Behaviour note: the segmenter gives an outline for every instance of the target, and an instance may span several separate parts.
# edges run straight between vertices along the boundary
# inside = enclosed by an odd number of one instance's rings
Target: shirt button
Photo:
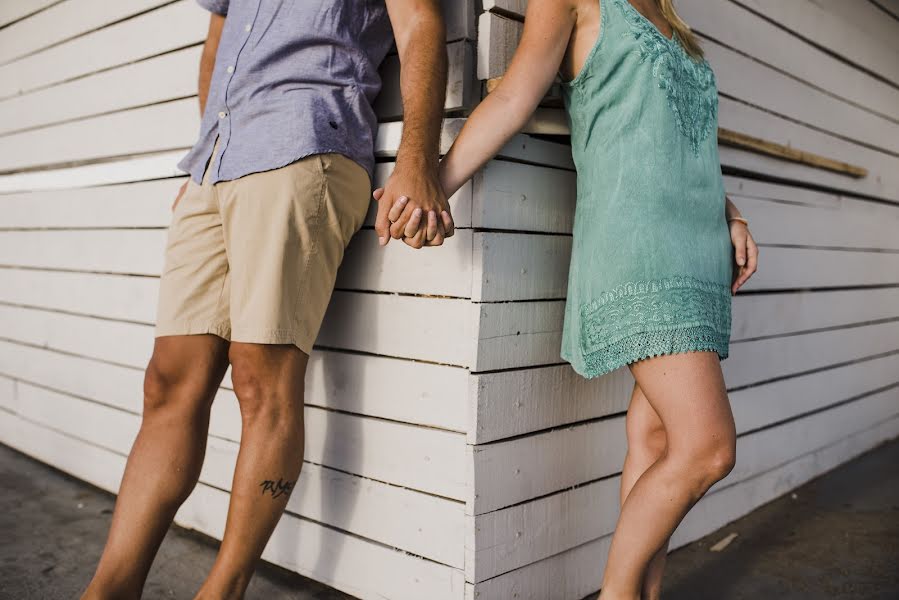
[[[230,66],[228,66],[226,70],[227,70],[228,73],[233,73],[234,69],[234,66],[232,65]]]
[[[245,26],[245,31],[247,32],[251,31],[251,26],[252,25],[248,24],[246,25]]]
[[[218,117],[221,119],[225,117],[226,115],[227,114],[223,111],[221,111],[218,113]]]

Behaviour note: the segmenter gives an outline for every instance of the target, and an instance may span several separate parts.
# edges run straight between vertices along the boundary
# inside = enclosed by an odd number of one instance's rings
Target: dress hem
[[[729,336],[717,331],[713,327],[700,325],[695,327],[666,329],[640,332],[626,337],[615,343],[582,356],[582,361],[574,361],[572,356],[566,351],[561,352],[561,358],[570,363],[572,367],[578,374],[587,379],[593,379],[608,373],[622,366],[645,359],[659,356],[702,351],[715,351],[721,361],[729,357]]]

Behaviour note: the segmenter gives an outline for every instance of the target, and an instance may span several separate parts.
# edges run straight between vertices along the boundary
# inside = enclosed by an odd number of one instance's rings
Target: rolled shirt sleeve
[[[209,11],[223,16],[227,14],[229,4],[229,0],[196,0],[200,6]]]

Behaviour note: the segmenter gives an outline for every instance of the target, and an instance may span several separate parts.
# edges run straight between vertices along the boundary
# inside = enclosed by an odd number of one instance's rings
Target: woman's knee
[[[655,462],[665,454],[668,442],[665,427],[658,414],[649,403],[641,388],[635,384],[630,405],[626,417],[626,423],[628,454],[636,460],[647,465]]]
[[[677,453],[679,462],[682,464],[685,475],[703,493],[716,482],[725,478],[734,469],[736,458],[736,450],[735,437],[730,432],[709,433],[709,437],[703,440],[696,440],[687,448]]]
[[[665,429],[660,420],[656,422],[644,422],[628,428],[628,453],[633,455],[645,462],[652,463],[664,456],[667,450],[667,437]]]
[[[708,454],[707,463],[707,469],[709,477],[714,480],[713,483],[725,478],[733,469],[736,463],[736,455],[735,440],[728,439],[714,445]]]

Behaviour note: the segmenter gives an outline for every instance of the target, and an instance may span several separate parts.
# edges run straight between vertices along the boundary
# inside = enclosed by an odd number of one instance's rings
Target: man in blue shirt
[[[196,598],[242,599],[258,560],[296,484],[303,457],[303,391],[307,361],[323,317],[346,245],[362,224],[371,200],[374,139],[377,125],[372,103],[381,86],[377,68],[395,40],[401,64],[404,129],[393,172],[380,196],[376,228],[382,246],[392,237],[386,213],[397,198],[404,197],[423,225],[404,240],[413,247],[440,245],[452,232],[452,219],[437,177],[439,142],[447,74],[444,23],[435,0],[196,0],[212,14],[200,64],[199,97],[202,119],[198,140],[178,165],[190,175],[175,201],[161,281],[154,353],[145,373],[143,420],[126,465],[107,543],[96,572],[83,598],[138,598],[155,555],[177,511],[197,483],[203,461],[212,401],[229,365],[242,416],[241,444],[234,476],[226,528],[218,558]]]

